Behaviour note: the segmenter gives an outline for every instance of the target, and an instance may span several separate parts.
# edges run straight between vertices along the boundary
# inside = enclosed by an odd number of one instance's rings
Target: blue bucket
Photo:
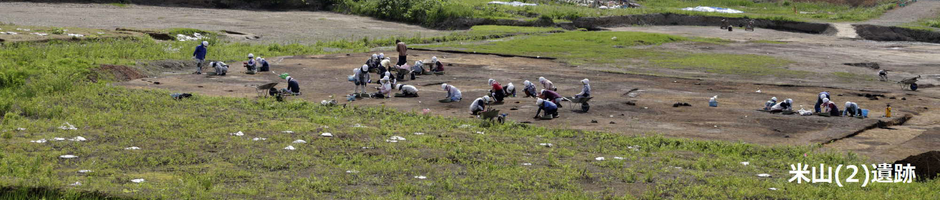
[[[862,108],[861,113],[864,118],[867,118],[868,116],[869,110],[867,109],[863,109]]]

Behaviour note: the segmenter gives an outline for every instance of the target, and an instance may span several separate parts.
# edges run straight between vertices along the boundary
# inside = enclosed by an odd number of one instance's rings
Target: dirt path
[[[932,18],[938,16],[940,13],[940,1],[936,0],[922,0],[904,7],[891,10],[887,12],[880,17],[863,23],[861,24],[869,24],[887,26],[895,26],[902,25],[906,23],[915,22],[921,19],[928,18]]]
[[[73,27],[108,29],[123,27],[165,29],[163,28],[193,28],[212,31],[227,30],[263,36],[258,40],[235,39],[239,41],[270,43],[314,43],[318,40],[328,41],[344,38],[360,39],[365,36],[372,38],[398,36],[412,37],[419,33],[423,36],[437,36],[448,32],[422,28],[417,26],[377,20],[370,18],[326,12],[292,11],[283,12],[167,7],[129,5],[125,7],[120,7],[102,4],[55,4],[12,2],[0,2],[0,22],[36,26]]]
[[[770,97],[793,98],[798,110],[800,106],[811,109],[818,91],[830,91],[837,102],[852,101],[871,109],[871,116],[882,116],[879,105],[890,103],[898,109],[896,115],[911,113],[907,107],[938,107],[931,104],[932,99],[915,98],[916,94],[901,92],[876,92],[896,99],[882,98],[874,101],[857,95],[865,92],[843,89],[783,86],[713,80],[682,79],[598,72],[567,65],[554,61],[522,58],[419,51],[411,51],[409,58],[427,58],[437,56],[450,65],[445,76],[428,75],[402,83],[414,85],[420,90],[421,98],[366,99],[350,102],[338,97],[339,102],[355,106],[386,106],[405,111],[417,111],[428,108],[432,114],[456,117],[470,117],[467,110],[473,99],[483,95],[487,89],[486,80],[491,77],[505,84],[511,82],[521,87],[523,80],[535,80],[542,75],[554,81],[562,95],[570,96],[579,91],[578,79],[591,78],[595,98],[591,103],[592,111],[580,114],[571,110],[578,105],[563,103],[560,112],[561,118],[545,121],[531,119],[535,111],[534,100],[519,97],[507,99],[505,104],[492,106],[509,115],[509,120],[550,127],[613,132],[631,135],[659,134],[674,137],[748,142],[769,145],[802,145],[820,143],[844,137],[877,121],[880,118],[860,119],[789,116],[756,111]],[[286,58],[272,67],[278,73],[287,72],[301,81],[302,95],[296,98],[317,102],[331,95],[341,96],[352,92],[354,86],[344,78],[371,53]],[[178,74],[135,80],[117,84],[131,88],[157,88],[180,92],[193,92],[205,95],[244,97],[256,97],[253,87],[270,82],[284,83],[273,72],[245,76],[241,67],[232,67],[229,76],[222,77],[202,75]],[[463,91],[464,101],[448,104],[437,103],[446,93],[440,89],[440,84],[445,82],[456,86]],[[707,99],[715,95],[719,96],[720,107],[707,107]],[[690,102],[691,107],[672,107],[675,102]],[[897,157],[907,156],[909,152],[898,152]],[[909,97],[906,101],[899,97]]]

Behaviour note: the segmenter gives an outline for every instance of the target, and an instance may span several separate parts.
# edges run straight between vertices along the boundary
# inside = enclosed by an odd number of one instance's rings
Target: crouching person
[[[224,76],[228,73],[227,72],[229,66],[223,62],[219,61],[220,62],[211,62],[210,61],[209,66],[215,69],[215,71],[216,75],[223,76]]]
[[[440,62],[436,56],[433,56],[431,59],[432,65],[431,72],[439,73],[443,73],[444,71],[444,67],[442,63]]]
[[[777,103],[777,99],[776,97],[772,97],[770,100],[765,103],[765,107],[762,109],[765,111],[770,111],[772,107],[776,105]]]
[[[395,88],[396,88],[403,93],[401,93],[395,94],[395,97],[418,97],[418,89],[415,87],[411,85],[407,85],[397,84]]]
[[[270,71],[270,65],[268,61],[266,61],[266,59],[259,57],[256,59],[257,65],[260,65],[259,72],[263,72]]]
[[[777,103],[769,108],[769,111],[772,112],[792,112],[792,99],[787,99],[783,101],[778,103]],[[776,98],[774,97],[773,101],[776,101]]]
[[[488,79],[488,84],[492,86],[492,90],[491,88],[490,93],[495,99],[496,103],[502,103],[504,99],[506,96],[505,90],[503,88],[498,82],[493,79]]]
[[[379,91],[371,95],[374,98],[388,98],[391,91],[392,90],[388,77],[387,77],[380,79],[380,86],[375,88]]]
[[[288,87],[281,90],[281,93],[287,95],[300,95],[301,93],[299,87],[299,83],[296,79],[291,77],[288,73],[284,73],[280,75],[280,78],[285,79],[288,83]]]
[[[547,79],[543,77],[539,77],[539,82],[542,84],[543,88],[544,89],[553,91],[557,91],[557,89],[550,80]]]
[[[255,74],[257,71],[257,63],[254,58],[254,55],[250,53],[248,56],[248,61],[243,63],[244,67],[246,67],[247,71],[246,73],[251,74]]]
[[[516,89],[512,82],[508,83],[506,87],[504,87],[504,91],[507,96],[510,97],[516,97]]]
[[[846,102],[845,105],[845,107],[842,113],[842,116],[855,117],[862,117],[861,109],[859,107],[856,103],[852,102]]]
[[[538,99],[537,102],[538,109],[535,117],[533,118],[539,119],[537,118],[547,119],[558,118],[558,108],[557,104],[542,99]],[[541,111],[545,111],[543,115],[539,115],[543,112]]]
[[[524,83],[524,92],[526,96],[525,96],[526,98],[531,97],[536,97],[540,94],[536,93],[536,87],[533,83],[528,80],[525,80]]]
[[[471,115],[478,115],[485,110],[487,104],[490,100],[490,97],[486,96],[485,96],[478,98],[473,101],[469,108]]]
[[[555,104],[559,107],[562,107],[560,103],[561,102],[565,99],[565,98],[561,96],[561,95],[554,91],[543,89],[542,88],[539,98],[548,100]]]
[[[838,109],[836,104],[832,102],[827,98],[826,98],[822,101],[825,102],[821,105],[826,109],[824,109],[824,113],[829,116],[838,117],[836,116],[841,116],[841,114]]]
[[[445,99],[438,101],[442,103],[458,102],[462,99],[462,95],[460,90],[457,88],[448,84],[444,83],[443,85],[442,83],[442,89],[446,91],[447,91],[447,95]]]
[[[582,80],[581,81],[582,85],[583,85],[581,93],[575,95],[574,97],[579,99],[583,98],[587,98],[590,97],[591,89],[590,85],[589,84],[589,79],[584,79]]]

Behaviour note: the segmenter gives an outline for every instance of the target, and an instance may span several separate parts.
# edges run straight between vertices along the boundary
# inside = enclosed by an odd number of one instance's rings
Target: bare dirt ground
[[[353,106],[386,106],[405,111],[418,111],[427,107],[436,115],[470,118],[467,108],[473,99],[484,95],[487,89],[486,79],[494,78],[504,84],[511,82],[520,87],[523,80],[536,80],[540,75],[551,79],[565,96],[571,96],[580,90],[579,79],[591,78],[595,96],[589,113],[578,113],[571,110],[578,106],[562,103],[561,117],[553,120],[534,120],[534,99],[510,98],[502,105],[494,105],[503,113],[509,113],[508,120],[550,127],[613,132],[631,135],[659,134],[674,137],[747,142],[768,145],[797,145],[818,144],[845,137],[878,121],[883,113],[881,104],[890,103],[895,109],[895,116],[927,113],[922,107],[937,108],[935,99],[919,97],[917,93],[905,92],[898,90],[875,93],[898,98],[872,100],[858,96],[859,90],[820,87],[762,84],[702,79],[685,79],[598,72],[568,65],[551,60],[421,51],[410,51],[409,59],[437,57],[449,64],[447,74],[442,76],[428,75],[401,83],[415,85],[420,90],[421,98],[365,99],[348,103],[341,97],[336,97],[340,102]],[[296,98],[317,102],[331,95],[342,96],[352,92],[354,85],[344,79],[372,53],[289,57],[273,65],[275,73],[287,72],[301,81],[302,95]],[[177,74],[135,80],[117,84],[131,88],[158,88],[172,91],[236,97],[253,97],[257,95],[254,90],[255,86],[271,82],[285,84],[272,73],[245,75],[242,67],[232,67],[228,76]],[[837,102],[852,101],[872,110],[870,119],[855,119],[771,114],[757,111],[771,96],[794,99],[796,105],[811,109],[819,91],[830,91]],[[444,82],[454,85],[463,91],[464,100],[458,103],[443,104],[436,102],[447,94],[439,85]],[[708,97],[719,95],[720,107],[707,107]],[[899,159],[915,153],[904,151],[886,159]],[[691,107],[672,107],[675,102],[690,102]],[[634,98],[626,93],[637,88]],[[384,54],[395,55],[394,51]]]
[[[921,0],[919,1],[904,7],[891,10],[887,12],[880,17],[863,23],[868,24],[887,26],[895,26],[902,25],[906,23],[915,22],[921,19],[936,17],[940,12],[940,1],[936,0]]]
[[[211,31],[226,30],[263,36],[257,40],[231,39],[237,41],[268,43],[314,43],[319,40],[325,41],[341,39],[359,39],[363,37],[378,38],[397,36],[413,37],[417,34],[424,36],[435,36],[444,34],[448,32],[423,28],[419,26],[377,20],[370,18],[326,12],[292,11],[261,11],[168,7],[130,5],[123,7],[101,4],[60,4],[9,2],[0,2],[0,23],[11,23],[19,25],[112,29],[124,27],[162,29],[169,28],[192,28]]]

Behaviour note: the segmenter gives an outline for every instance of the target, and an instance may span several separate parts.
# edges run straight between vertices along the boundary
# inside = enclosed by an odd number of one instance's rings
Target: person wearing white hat
[[[770,100],[765,103],[765,108],[764,106],[763,110],[768,111],[770,111],[773,106],[777,104],[777,99],[776,97],[772,97],[771,100]]]
[[[299,83],[296,79],[292,77],[287,73],[284,73],[278,76],[283,79],[285,79],[288,83],[288,87],[281,90],[283,91],[280,91],[284,94],[296,95],[300,95],[301,93],[300,92]]]
[[[443,84],[442,85],[442,89],[446,91],[447,91],[447,95],[445,99],[439,101],[443,103],[458,102],[462,100],[462,96],[461,91],[457,88],[451,85],[445,83]]]
[[[526,98],[531,97],[536,97],[540,94],[538,93],[536,93],[536,87],[533,83],[528,80],[525,80],[524,83],[524,89],[523,89],[526,96],[525,96]]]
[[[386,72],[389,72],[391,68],[391,62],[389,58],[385,58],[380,61],[378,66],[377,67],[377,72],[380,77],[384,77],[384,74],[386,74]],[[393,81],[394,79],[394,77],[390,77],[392,78]]]
[[[218,62],[211,62],[210,61],[209,66],[215,69],[216,76],[217,75],[224,76],[228,73],[227,72],[229,66],[225,63],[220,61]]]
[[[504,87],[504,91],[508,97],[516,97],[516,89],[514,85],[511,82],[507,84],[508,85]]]
[[[545,111],[543,116],[540,116],[544,119],[558,118],[558,108],[556,104],[550,101],[545,100],[541,99],[537,99],[537,103],[538,109],[536,114],[534,118],[538,119],[543,110]]]
[[[396,88],[403,93],[396,94],[395,97],[418,97],[418,89],[415,87],[411,85],[406,85],[398,84],[394,87]]]
[[[431,72],[444,72],[444,67],[442,63],[440,62],[436,56],[432,56],[431,61],[432,65]]]
[[[243,63],[244,67],[246,67],[247,71],[246,73],[251,74],[255,74],[257,71],[257,62],[255,62],[253,53],[252,55],[250,52],[248,55],[248,61]]]
[[[542,85],[544,90],[545,89],[548,90],[557,91],[557,89],[550,80],[547,79],[543,77],[539,77],[539,81]]]
[[[814,106],[816,114],[821,112],[821,106],[824,102],[823,100],[831,97],[829,93],[826,91],[824,91],[820,93]]]
[[[792,99],[787,99],[785,100],[780,102],[770,107],[769,111],[772,112],[792,111]]]
[[[848,102],[848,100],[845,104],[844,111],[842,112],[842,116],[846,116],[851,117],[861,116],[861,110],[857,104],[853,102]]]
[[[589,82],[589,79],[585,78],[586,79],[581,80],[582,85],[583,85],[581,93],[575,95],[575,98],[585,98],[590,97],[591,89]]]
[[[506,96],[504,88],[496,81],[494,79],[490,79],[489,78],[488,83],[492,88],[489,92],[494,98],[496,103],[502,103],[504,99]]]
[[[209,44],[207,41],[203,41],[200,45],[196,47],[194,52],[193,54],[193,58],[196,62],[197,68],[197,72],[196,70],[195,74],[202,74],[202,69],[207,53],[207,48]]]
[[[263,72],[270,71],[270,65],[267,60],[259,56],[255,59],[258,65],[260,65],[260,67],[258,69],[259,72]]]
[[[370,79],[369,75],[367,71],[368,67],[367,65],[363,65],[363,66],[354,69],[354,77],[355,75],[354,81],[356,88],[354,91],[354,93],[358,94],[362,93],[366,93],[366,87]],[[361,90],[359,89],[362,88]]]
[[[484,96],[479,98],[478,98],[473,101],[469,108],[471,115],[477,115],[481,112],[485,111],[486,106],[491,100],[489,96]]]
[[[378,55],[376,54],[372,54],[370,59],[369,59],[364,63],[369,66],[370,70],[370,72],[375,69],[380,65],[381,61],[378,57]]]
[[[380,86],[375,88],[379,91],[371,95],[374,98],[386,98],[390,97],[389,93],[390,94],[392,90],[392,87],[389,81],[389,77],[385,77],[381,79],[380,80]]]
[[[410,75],[411,80],[415,80],[416,79],[416,75],[422,75],[424,72],[424,66],[423,62],[419,60],[415,62],[414,66],[412,66]]]
[[[841,112],[839,112],[839,110],[836,104],[835,103],[830,101],[830,99],[826,98],[822,101],[825,102],[822,104],[825,109],[824,108],[824,113],[828,114],[830,116],[841,116]]]

